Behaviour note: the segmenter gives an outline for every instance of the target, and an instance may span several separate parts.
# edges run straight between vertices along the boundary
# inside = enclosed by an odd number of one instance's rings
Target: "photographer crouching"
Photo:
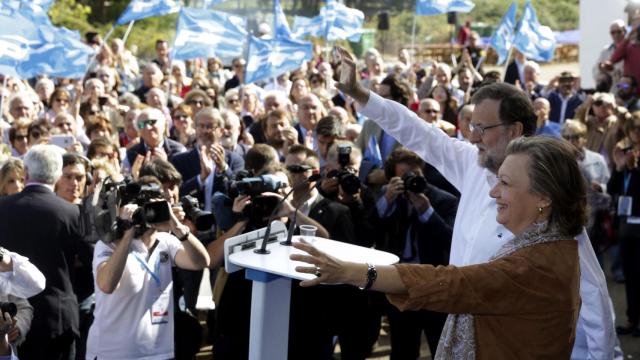
[[[97,220],[98,227],[104,231],[105,225],[112,230],[96,244],[93,261],[93,265],[96,287],[96,298],[95,319],[90,329],[87,350],[87,359],[109,359],[174,358],[174,318],[172,266],[193,270],[200,270],[209,265],[209,257],[203,245],[191,232],[188,226],[181,224],[163,196],[160,181],[153,177],[142,177],[137,183],[127,182],[105,184],[101,194],[103,221]],[[114,221],[110,216],[115,205],[117,217]]]

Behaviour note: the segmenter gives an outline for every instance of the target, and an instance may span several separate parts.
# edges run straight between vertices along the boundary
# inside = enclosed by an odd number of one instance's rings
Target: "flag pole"
[[[0,118],[2,118],[4,109],[5,96],[4,95],[6,87],[8,77],[10,76],[6,75],[5,74],[3,81],[2,88],[2,92],[0,92]]]
[[[412,61],[413,59],[414,62],[416,57],[417,52],[415,48],[415,41],[417,16],[414,12],[412,28],[411,43],[411,47],[413,54],[411,54],[413,57]]]
[[[505,62],[505,64],[503,77],[503,79],[506,74],[507,69],[511,60],[513,51],[513,47],[512,46],[509,50],[507,58]]]
[[[86,77],[91,66],[94,62],[97,56],[100,52],[104,46],[105,44],[112,34],[117,24],[113,24],[112,26],[105,36],[100,46],[95,52],[88,63],[88,64],[84,73],[84,75],[81,80],[82,81],[84,82],[84,80]]]
[[[129,36],[133,26],[135,22],[135,20],[131,20],[129,24],[127,29],[122,39],[123,43],[123,45],[127,43],[126,42]]]

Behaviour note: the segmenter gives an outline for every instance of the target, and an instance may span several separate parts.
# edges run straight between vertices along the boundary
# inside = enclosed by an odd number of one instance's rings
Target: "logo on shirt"
[[[169,261],[169,254],[167,252],[163,251],[159,253],[160,264],[161,263],[167,263],[165,262]]]

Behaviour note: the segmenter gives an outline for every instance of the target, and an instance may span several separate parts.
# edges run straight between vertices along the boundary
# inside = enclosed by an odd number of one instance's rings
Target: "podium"
[[[267,248],[270,254],[257,254],[253,250],[260,247],[266,228],[243,234],[226,240],[224,246],[225,270],[230,273],[245,269],[245,277],[253,282],[252,287],[250,337],[249,360],[286,360],[288,353],[288,337],[291,285],[291,279],[304,280],[314,279],[316,275],[296,272],[294,267],[310,265],[289,259],[290,255],[301,251],[290,246],[279,244],[287,239],[287,229],[284,223],[273,220]],[[318,249],[341,260],[380,265],[390,265],[398,262],[399,258],[395,255],[377,250],[318,237],[294,236],[293,242],[303,238]]]

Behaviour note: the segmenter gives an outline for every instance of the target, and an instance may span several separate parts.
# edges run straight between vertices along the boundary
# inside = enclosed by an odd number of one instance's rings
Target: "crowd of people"
[[[318,236],[390,252],[401,258],[398,266],[345,263],[301,242],[294,246],[309,253],[293,259],[310,263],[298,271],[316,274],[316,279],[292,286],[289,332],[289,359],[332,359],[337,340],[343,359],[366,359],[378,339],[383,321],[389,322],[392,359],[418,359],[423,333],[434,358],[529,358],[620,359],[617,335],[640,336],[640,109],[635,56],[636,30],[628,32],[622,20],[610,24],[612,41],[594,66],[595,89],[581,89],[579,76],[566,70],[547,83],[540,82],[540,65],[517,51],[504,74],[484,70],[478,34],[469,31],[455,66],[435,61],[415,62],[404,48],[390,64],[372,47],[359,60],[342,48],[326,53],[316,45],[313,58],[298,69],[256,84],[244,84],[245,59],[236,58],[228,65],[216,58],[172,61],[168,41],[157,40],[154,60],[137,59],[119,38],[106,43],[93,31],[84,36],[97,53],[82,81],[42,76],[24,81],[3,75],[0,163],[0,274],[13,270],[13,280],[29,283],[0,289],[18,307],[15,314],[0,316],[0,354],[25,359],[192,359],[204,340],[213,344],[213,359],[248,358],[251,284],[242,273],[224,272],[224,240],[266,226],[270,213],[284,221],[316,226]],[[627,289],[627,323],[616,327],[603,272],[604,263]],[[200,325],[196,306],[204,268],[209,268],[215,310],[207,313],[207,332]],[[167,217],[158,223],[139,215],[152,205]],[[113,205],[105,233],[100,205]],[[27,268],[27,257],[32,280],[20,276],[15,267]],[[133,182],[144,196],[126,197]],[[116,186],[118,201],[110,202],[108,186]],[[214,220],[206,224],[196,217],[210,212]]]

